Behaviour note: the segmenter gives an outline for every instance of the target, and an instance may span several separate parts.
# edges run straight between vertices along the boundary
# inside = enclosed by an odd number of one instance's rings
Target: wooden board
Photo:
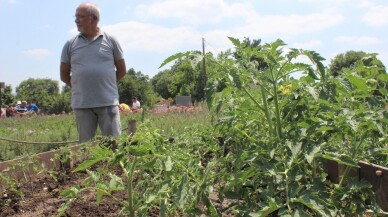
[[[359,168],[360,174],[360,180],[365,180],[369,182],[373,187],[373,189],[376,195],[376,198],[377,202],[383,211],[388,212],[388,168],[381,166],[360,161],[359,163],[360,169]],[[376,171],[381,171],[381,175],[377,175],[378,172]]]

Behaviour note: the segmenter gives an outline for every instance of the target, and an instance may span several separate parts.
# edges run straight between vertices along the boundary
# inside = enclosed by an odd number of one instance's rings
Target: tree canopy
[[[189,58],[178,58],[175,62],[170,69],[166,70],[160,72],[151,79],[151,83],[154,90],[156,92],[165,99],[172,98],[172,99],[179,95],[186,96],[191,96],[193,101],[199,102],[204,99],[206,85],[207,75],[207,71],[211,71],[212,64],[215,64],[208,60],[205,64],[205,69],[202,61],[197,61],[195,65],[191,63],[196,62]],[[206,54],[206,59],[210,60],[213,59],[213,55],[210,52]],[[201,51],[192,51],[196,53],[201,54]]]
[[[29,78],[29,79],[22,81],[18,87],[16,87],[16,99],[19,100],[31,100],[41,107],[45,107],[43,108],[49,107],[53,100],[53,98],[59,95],[59,88],[58,81],[57,81],[50,79],[39,79]]]
[[[371,53],[366,53],[362,51],[353,51],[352,50],[336,55],[331,61],[328,67],[330,74],[334,76],[334,77],[337,76],[343,72],[341,71],[345,68],[349,69],[357,67],[356,66],[357,61],[362,61],[365,66],[369,66],[369,67],[373,66],[378,67],[380,68],[379,72],[381,73],[385,73],[385,67],[382,62],[378,59],[376,58],[377,54]]]
[[[118,85],[119,94],[120,100],[119,98],[120,103],[125,103],[131,105],[131,97],[137,97],[142,104],[143,105],[151,106],[157,98],[154,92],[150,83],[150,80],[148,76],[143,74],[139,71],[137,72],[132,68],[127,71],[126,76],[120,81]]]
[[[328,70],[332,76],[336,77],[344,73],[345,71],[350,70],[360,75],[365,78],[368,78],[368,85],[375,87],[374,95],[380,95],[388,89],[388,83],[386,69],[382,62],[377,57],[377,53],[366,53],[362,51],[347,51],[347,52],[336,55],[334,59],[332,59],[329,65]],[[364,65],[369,70],[365,70]]]

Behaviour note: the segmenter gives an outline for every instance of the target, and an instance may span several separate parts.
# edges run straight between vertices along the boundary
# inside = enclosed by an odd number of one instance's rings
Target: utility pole
[[[0,82],[0,116],[2,113],[2,108],[1,110],[2,106],[2,96],[1,91],[4,87],[5,89],[5,83],[4,82]]]
[[[204,92],[203,93],[202,99],[204,100],[205,98],[205,93],[204,88],[206,87],[207,83],[207,74],[206,70],[205,55],[206,55],[205,50],[205,40],[206,39],[202,38],[202,51],[203,55],[202,68],[203,68],[202,75],[202,85],[201,85]]]

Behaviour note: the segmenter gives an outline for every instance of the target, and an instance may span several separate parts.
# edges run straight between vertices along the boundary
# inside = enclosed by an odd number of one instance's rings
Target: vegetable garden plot
[[[221,216],[225,213],[240,216],[363,216],[367,213],[376,215],[382,212],[371,183],[348,176],[350,169],[358,166],[358,162],[365,160],[381,165],[387,165],[387,136],[388,116],[386,108],[388,93],[380,84],[388,83],[387,74],[380,74],[380,68],[363,65],[362,61],[357,62],[354,68],[344,70],[338,77],[331,76],[322,63],[323,59],[317,52],[298,49],[283,49],[285,45],[281,39],[265,45],[229,38],[235,47],[235,51],[230,51],[215,58],[195,52],[180,53],[167,59],[162,65],[176,59],[189,59],[195,67],[203,57],[213,64],[207,89],[206,100],[211,110],[213,126],[209,127],[187,124],[169,141],[172,130],[168,134],[146,121],[140,125],[132,138],[121,137],[115,142],[107,140],[89,149],[90,156],[73,170],[88,174],[83,181],[62,191],[61,195],[67,199],[59,211],[64,212],[71,210],[73,204],[89,197],[88,193],[93,192],[97,203],[102,204],[107,198],[120,204],[122,213],[131,216],[148,216],[150,209],[161,216],[197,215]],[[331,182],[325,169],[327,160],[332,160],[347,167],[337,185]],[[311,61],[311,65],[299,62],[297,57],[304,57]],[[302,73],[301,79],[295,79],[290,76],[296,72]],[[225,207],[217,205],[224,201],[234,201]],[[165,117],[161,116],[160,126],[165,125]],[[217,201],[210,199],[215,192]],[[375,59],[372,55],[369,60],[373,63]]]

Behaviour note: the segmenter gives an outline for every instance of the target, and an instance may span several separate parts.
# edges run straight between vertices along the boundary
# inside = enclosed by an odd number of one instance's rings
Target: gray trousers
[[[121,126],[119,108],[118,106],[109,106],[105,107],[90,108],[78,109],[73,109],[77,123],[77,127],[79,135],[79,139],[80,143],[88,141],[94,137],[96,133],[97,127],[98,125],[103,136],[111,136],[116,137],[120,136],[121,132]]]

